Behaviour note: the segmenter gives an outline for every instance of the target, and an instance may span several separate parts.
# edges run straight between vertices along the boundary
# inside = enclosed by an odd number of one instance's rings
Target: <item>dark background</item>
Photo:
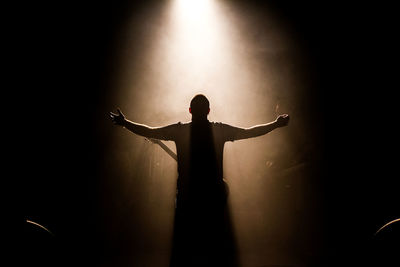
[[[47,251],[54,251],[54,260],[65,263],[85,263],[90,266],[101,266],[107,246],[103,214],[99,207],[101,181],[102,143],[96,130],[96,120],[108,113],[102,108],[110,93],[110,68],[115,34],[128,18],[151,6],[155,0],[136,3],[129,1],[58,1],[54,2],[18,2],[3,8],[5,15],[3,38],[5,59],[5,80],[7,85],[3,87],[4,142],[6,162],[3,178],[6,199],[3,203],[11,215],[5,219],[12,227],[9,233],[14,241],[13,251],[24,258],[28,250],[38,249],[34,241],[31,248],[22,251],[18,242],[25,241],[31,230],[23,220],[29,218],[45,225],[56,235]],[[313,187],[320,198],[324,245],[315,256],[315,266],[334,266],[365,262],[376,230],[389,221],[400,217],[396,194],[398,134],[397,125],[397,77],[399,55],[394,7],[383,4],[366,3],[341,4],[277,1],[268,4],[298,36],[298,41],[310,63],[312,85],[306,93],[309,97],[309,114],[315,121],[314,129],[320,136],[320,178]],[[246,5],[256,5],[261,9],[268,8],[259,1],[246,1]]]

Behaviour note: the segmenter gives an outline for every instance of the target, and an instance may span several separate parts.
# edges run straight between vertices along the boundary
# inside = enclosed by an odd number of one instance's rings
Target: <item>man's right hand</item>
[[[284,115],[279,115],[276,120],[276,123],[278,127],[283,127],[288,125],[289,121],[290,118],[288,114],[282,114]]]
[[[119,107],[117,110],[118,114],[111,112],[109,114],[111,119],[114,124],[122,126],[125,124],[126,120],[124,114],[120,111]]]

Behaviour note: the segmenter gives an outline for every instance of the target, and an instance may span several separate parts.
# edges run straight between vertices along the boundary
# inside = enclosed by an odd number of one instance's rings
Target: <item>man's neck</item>
[[[195,123],[201,123],[208,122],[208,118],[206,117],[193,117],[192,115],[192,122]]]

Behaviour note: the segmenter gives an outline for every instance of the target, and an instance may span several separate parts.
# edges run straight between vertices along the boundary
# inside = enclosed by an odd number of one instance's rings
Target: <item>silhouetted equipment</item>
[[[32,225],[36,226],[41,229],[42,229],[52,235],[54,234],[48,229],[42,225],[36,222],[30,220],[26,220],[26,222]]]
[[[55,237],[47,228],[38,223],[31,220],[25,220],[22,228],[18,234],[18,248],[20,255],[16,260],[16,262],[12,262],[17,266],[40,266],[44,267],[51,266],[60,266],[56,263],[59,259],[57,258],[58,254],[57,248],[58,248]]]
[[[145,138],[146,140],[151,142],[155,144],[157,144],[167,153],[175,160],[178,161],[177,155],[166,145],[160,140],[151,138]]]
[[[373,259],[375,266],[380,266],[384,267],[391,266],[400,266],[400,260],[399,256],[400,248],[400,219],[396,219],[389,222],[384,225],[375,233],[373,241],[372,254]]]

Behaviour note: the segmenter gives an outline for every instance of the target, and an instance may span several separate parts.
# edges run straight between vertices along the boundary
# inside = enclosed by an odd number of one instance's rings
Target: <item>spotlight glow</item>
[[[239,87],[240,83],[232,83],[232,77],[241,78],[248,74],[243,69],[239,70],[240,60],[232,44],[236,43],[231,34],[235,32],[231,27],[222,5],[218,1],[207,0],[193,1],[177,0],[172,2],[167,13],[163,35],[154,42],[158,44],[152,52],[152,56],[155,60],[162,59],[155,67],[160,70],[159,80],[165,84],[169,85],[165,92],[176,105],[176,114],[188,116],[187,109],[190,100],[196,93],[204,93],[211,101],[211,107],[210,120],[217,116],[224,116],[220,112],[225,112],[222,102],[239,96],[231,93],[235,91],[235,84]]]
[[[238,15],[232,7],[223,1],[203,0],[173,0],[164,7],[163,11],[155,16],[151,14],[145,14],[146,22],[133,22],[123,38],[126,38],[123,59],[125,64],[119,72],[122,76],[117,87],[125,94],[117,102],[124,102],[135,110],[123,109],[127,113],[146,113],[147,108],[140,103],[163,110],[163,117],[146,123],[160,125],[178,120],[190,120],[190,115],[187,110],[191,98],[198,93],[206,94],[211,104],[210,120],[218,120],[242,126],[251,126],[274,118],[275,114],[271,113],[271,118],[259,120],[255,115],[249,120],[248,114],[259,114],[258,106],[276,106],[275,94],[260,98],[260,91],[268,92],[276,76],[270,79],[271,73],[267,66],[269,62],[265,61],[262,57],[275,57],[282,49],[283,39],[276,38],[279,34],[242,24],[246,20]],[[138,53],[130,48],[137,46],[137,42],[142,40],[148,45]],[[139,25],[151,26],[143,34]],[[255,53],[262,53],[256,57]],[[244,103],[252,103],[250,106]]]
[[[187,0],[176,0],[175,6],[177,15],[180,20],[185,23],[201,25],[201,23],[206,22],[209,18],[212,11],[212,4],[211,0],[197,0],[193,1]]]
[[[165,52],[175,64],[171,64],[171,66],[176,66],[178,72],[185,73],[184,77],[191,77],[190,79],[195,82],[204,82],[206,77],[210,77],[210,73],[217,71],[216,68],[220,62],[224,62],[226,54],[223,47],[226,42],[227,38],[222,26],[221,15],[217,13],[217,6],[210,0],[190,1],[178,0],[172,8],[170,33],[172,37],[166,47]]]

